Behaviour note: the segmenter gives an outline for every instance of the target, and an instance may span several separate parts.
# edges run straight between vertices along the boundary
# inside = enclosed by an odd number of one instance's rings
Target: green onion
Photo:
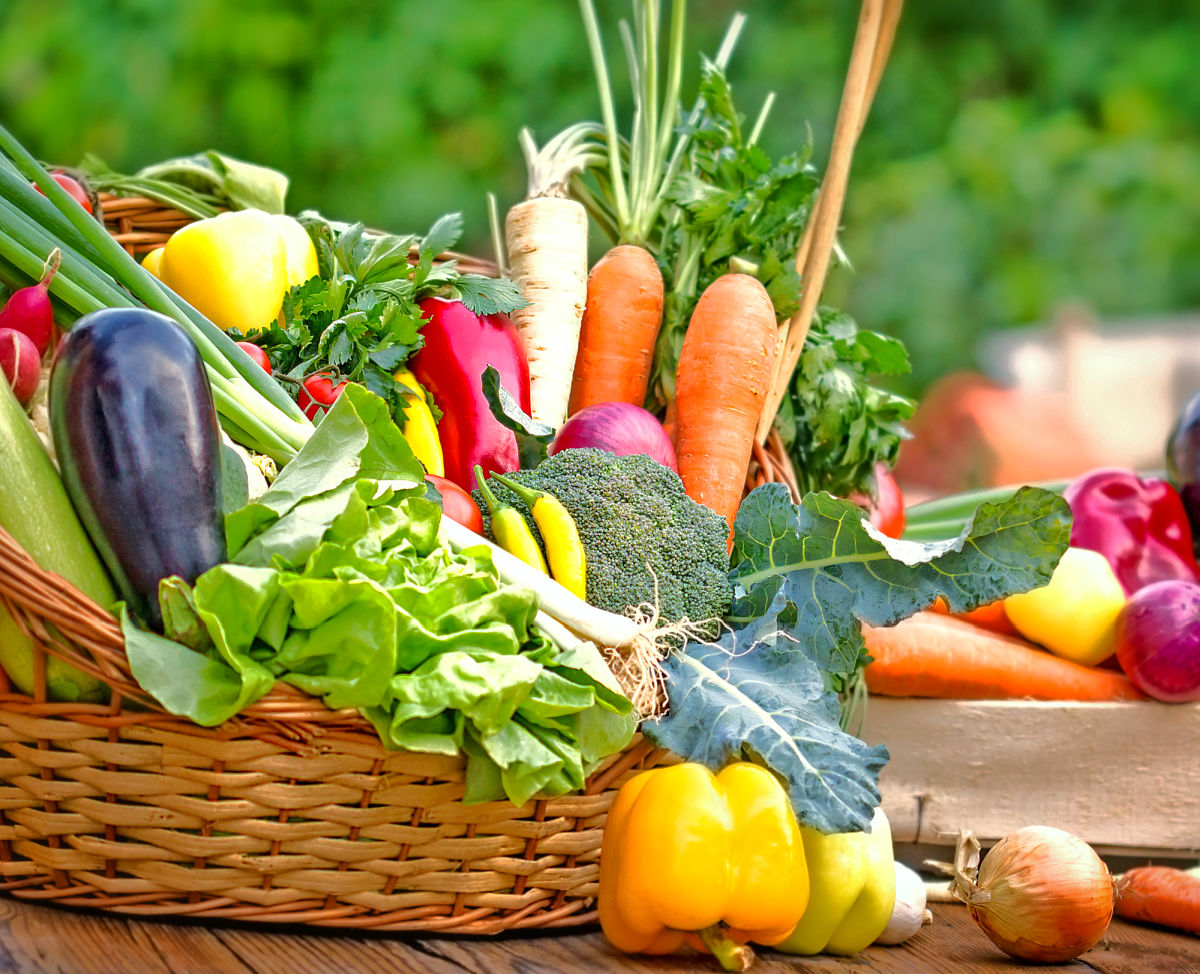
[[[0,128],[0,167],[0,280],[11,281],[14,270],[36,281],[46,254],[56,246],[63,252],[63,264],[50,289],[56,299],[80,315],[103,307],[144,306],[174,319],[190,334],[206,364],[219,417],[232,437],[284,465],[310,437],[313,428],[287,392],[237,346],[233,339],[144,270],[93,218],[70,197],[5,127]],[[34,192],[28,182],[36,183],[43,193]]]

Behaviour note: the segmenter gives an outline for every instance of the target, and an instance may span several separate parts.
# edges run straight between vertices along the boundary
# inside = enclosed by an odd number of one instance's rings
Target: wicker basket
[[[0,528],[0,603],[35,642],[34,694],[19,693],[0,672],[0,889],[26,899],[150,916],[183,916],[384,930],[491,934],[513,929],[566,927],[593,922],[603,821],[618,787],[637,770],[675,759],[639,738],[594,773],[582,793],[516,807],[507,802],[464,805],[464,762],[458,758],[384,750],[371,726],[355,711],[329,711],[320,701],[282,684],[218,729],[204,729],[164,711],[134,683],[114,618],[59,577],[41,568]],[[866,0],[837,127],[856,136],[891,41],[900,0]],[[101,197],[108,231],[133,254],[161,245],[190,218],[148,199]],[[833,247],[821,232],[837,222],[853,139],[835,137],[834,153],[797,265],[809,268],[805,280],[818,292],[825,270],[810,266],[814,254]],[[48,702],[44,667],[51,654],[103,680],[113,691],[108,705]],[[746,488],[768,480],[784,482],[796,493],[796,477],[776,436],[755,447]],[[781,352],[808,326],[794,319],[780,335]],[[464,270],[495,272],[488,263],[457,255]]]

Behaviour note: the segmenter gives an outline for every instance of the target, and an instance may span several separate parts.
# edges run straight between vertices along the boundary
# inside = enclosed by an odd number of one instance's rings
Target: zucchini
[[[0,377],[0,502],[0,524],[43,569],[57,573],[104,608],[112,608],[116,595],[104,568],[72,506],[52,461],[5,380]],[[0,608],[0,662],[13,684],[24,693],[33,694],[33,645],[6,610]],[[46,680],[48,697],[52,700],[102,702],[109,698],[108,686],[52,656],[47,658]]]

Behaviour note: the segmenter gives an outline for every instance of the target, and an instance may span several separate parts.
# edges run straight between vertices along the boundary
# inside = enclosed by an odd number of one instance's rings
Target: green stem
[[[615,115],[613,96],[593,0],[579,0],[589,48],[597,78],[602,114],[609,152],[609,163],[618,225],[624,226],[628,221],[628,203],[620,156],[619,136]]]
[[[756,144],[775,101],[776,95],[773,91],[768,93],[760,110],[748,139],[747,145],[752,146]]]
[[[724,971],[741,972],[748,970],[754,959],[754,953],[751,946],[739,944],[727,936],[719,923],[698,932],[700,939]]]

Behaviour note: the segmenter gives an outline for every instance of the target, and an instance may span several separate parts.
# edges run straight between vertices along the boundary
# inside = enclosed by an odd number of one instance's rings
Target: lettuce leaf
[[[357,386],[349,386],[296,457],[264,496],[227,516],[232,559],[205,572],[190,587],[182,578],[165,579],[160,589],[166,635],[142,632],[123,619],[131,668],[137,681],[167,709],[210,727],[228,719],[282,680],[322,699],[332,709],[356,707],[370,720],[386,747],[467,755],[469,797],[481,801],[506,797],[516,803],[578,789],[597,762],[627,744],[635,728],[630,706],[595,647],[585,644],[559,648],[534,627],[538,601],[532,591],[501,583],[486,547],[455,553],[437,543],[441,508],[426,497],[423,474],[381,400]]]

